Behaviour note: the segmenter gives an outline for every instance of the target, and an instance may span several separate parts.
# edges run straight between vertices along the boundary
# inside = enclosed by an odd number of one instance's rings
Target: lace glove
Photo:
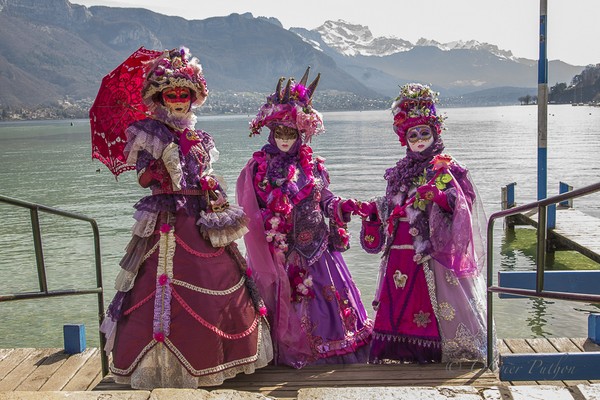
[[[427,184],[417,188],[417,192],[421,198],[430,201],[432,201],[437,204],[446,211],[452,211],[448,203],[447,196],[444,192],[439,190],[434,184]]]
[[[355,214],[357,210],[357,204],[356,200],[352,199],[348,199],[341,202],[341,210],[346,213],[351,213]]]
[[[145,188],[149,186],[154,183],[159,183],[162,189],[171,189],[171,181],[170,176],[167,171],[162,160],[158,159],[159,160],[152,160],[144,170],[138,176],[138,181],[141,186]]]
[[[375,202],[359,202],[359,204],[357,204],[357,214],[363,217],[366,217],[377,214],[377,207]]]
[[[181,190],[181,186],[182,172],[181,163],[179,155],[179,146],[174,143],[169,143],[163,151],[161,158],[170,177],[172,182],[172,188],[175,192]]]

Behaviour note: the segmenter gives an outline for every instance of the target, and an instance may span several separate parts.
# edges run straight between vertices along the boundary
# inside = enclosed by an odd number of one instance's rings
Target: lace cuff
[[[181,182],[183,173],[182,170],[181,161],[179,155],[179,146],[174,143],[169,143],[165,148],[161,155],[161,158],[170,177],[171,177],[172,187],[175,192],[181,190]]]

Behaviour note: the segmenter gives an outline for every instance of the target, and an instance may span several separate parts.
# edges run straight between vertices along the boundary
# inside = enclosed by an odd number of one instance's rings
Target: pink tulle
[[[290,301],[291,291],[289,280],[283,264],[284,259],[279,251],[272,255],[265,235],[262,215],[256,199],[256,195],[253,184],[254,178],[253,171],[257,164],[255,159],[251,159],[242,170],[237,182],[236,200],[243,207],[249,219],[248,227],[249,231],[244,237],[247,253],[248,265],[253,271],[256,283],[262,296],[270,316],[272,338],[279,350],[276,364],[284,364],[300,368],[312,354],[308,341],[302,330],[300,321],[293,311]]]

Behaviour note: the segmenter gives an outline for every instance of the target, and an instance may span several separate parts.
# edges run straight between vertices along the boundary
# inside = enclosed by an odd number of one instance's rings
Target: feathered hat
[[[189,49],[183,47],[170,50],[166,50],[150,65],[145,84],[142,90],[142,96],[147,106],[151,108],[154,106],[158,96],[164,90],[171,87],[188,87],[192,92],[193,98],[192,105],[197,107],[202,105],[205,101],[208,95],[208,91],[205,79],[202,71],[202,67],[196,57],[192,57]]]
[[[396,98],[391,107],[394,118],[393,129],[398,136],[402,145],[406,146],[406,131],[412,127],[419,125],[430,125],[439,135],[444,128],[444,117],[438,116],[435,105],[438,101],[438,93],[431,90],[429,86],[417,83],[410,83],[402,86],[399,94]]]
[[[320,113],[312,107],[312,97],[318,84],[320,77],[320,72],[309,86],[306,86],[310,68],[308,66],[300,82],[296,83],[294,78],[289,78],[285,87],[282,90],[282,85],[285,80],[283,77],[279,79],[274,93],[267,97],[267,101],[259,110],[258,114],[250,123],[251,136],[259,134],[263,126],[271,128],[278,125],[282,125],[297,129],[302,137],[303,143],[307,143],[311,141],[312,136],[321,133],[324,129],[322,117]]]

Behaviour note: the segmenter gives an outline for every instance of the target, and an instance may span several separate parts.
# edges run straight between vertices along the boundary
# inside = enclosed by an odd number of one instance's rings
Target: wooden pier
[[[600,383],[600,381],[536,381],[500,382],[497,371],[491,372],[480,364],[464,363],[460,364],[439,364],[417,365],[413,364],[375,365],[368,364],[311,366],[298,370],[286,367],[269,366],[258,370],[253,375],[239,375],[218,387],[205,389],[231,389],[256,393],[279,399],[296,399],[301,388],[348,387],[392,387],[409,386],[413,387],[470,386],[481,388],[503,385],[543,385],[572,386],[580,384]],[[62,349],[46,349],[19,348],[15,349],[0,349],[0,392],[23,391],[113,391],[130,390],[127,386],[115,384],[110,374],[102,379],[100,356],[98,348],[88,348],[82,353],[71,355],[65,354]],[[600,347],[585,338],[551,338],[547,339],[505,339],[497,341],[500,354],[533,353],[584,352],[599,351]]]
[[[600,241],[598,237],[600,230],[600,219],[594,217],[572,208],[565,208],[557,207],[556,214],[556,228],[548,230],[547,239],[551,245],[551,250],[574,250],[584,255],[594,261],[600,264]],[[533,212],[531,213],[524,213],[509,217],[509,224],[514,225],[529,225],[537,228],[538,224],[537,213]]]

